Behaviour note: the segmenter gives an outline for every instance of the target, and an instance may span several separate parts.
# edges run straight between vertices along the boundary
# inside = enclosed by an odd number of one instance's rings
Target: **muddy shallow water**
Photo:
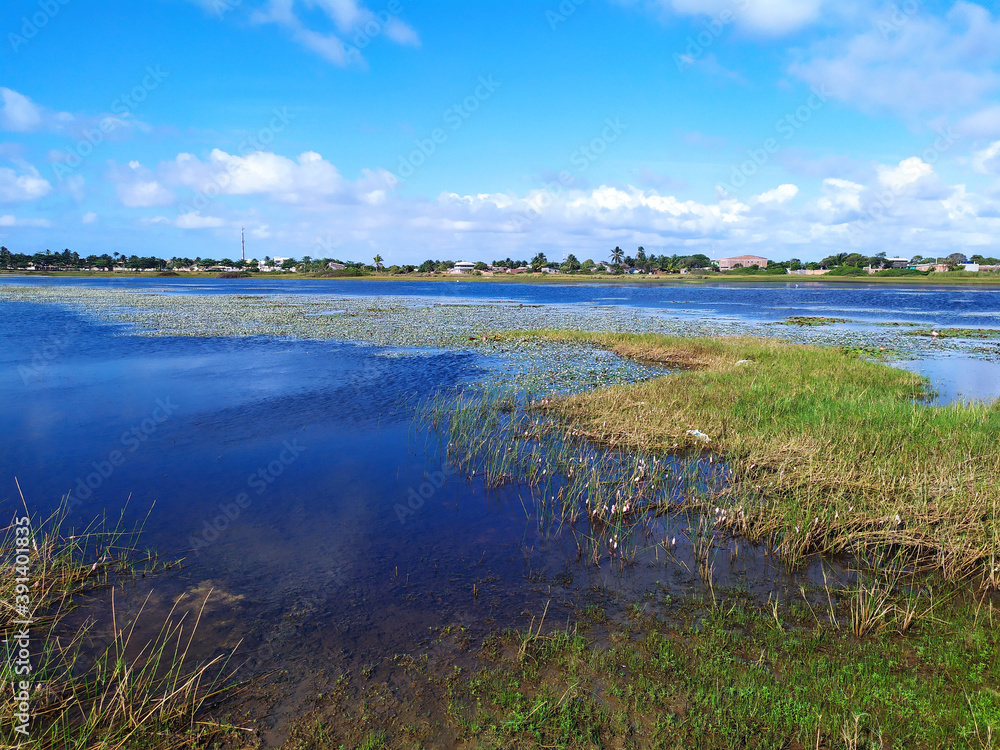
[[[528,357],[477,349],[373,347],[332,339],[130,336],[122,326],[64,306],[0,301],[0,384],[6,396],[0,405],[0,511],[15,511],[16,476],[32,511],[45,515],[69,492],[73,520],[82,525],[101,515],[144,524],[143,542],[169,558],[184,557],[183,569],[127,585],[115,603],[126,616],[144,609],[152,630],[181,593],[193,613],[211,591],[195,649],[199,657],[238,647],[241,675],[281,674],[285,680],[262,709],[278,740],[286,720],[341,672],[391,681],[395,655],[436,649],[441,628],[464,627],[462,640],[449,641],[452,661],[461,663],[466,646],[505,628],[523,628],[548,605],[550,622],[564,622],[586,603],[604,596],[637,606],[660,606],[647,594],[705,592],[689,547],[683,544],[684,517],[663,518],[651,527],[651,537],[681,536],[677,562],[667,563],[651,548],[627,568],[606,556],[599,567],[580,559],[572,530],[542,530],[532,517],[531,488],[512,486],[486,491],[481,480],[458,475],[445,458],[441,436],[414,419],[414,404],[434,392],[526,371],[546,374],[554,387],[566,372],[584,373],[582,384],[655,375],[605,354],[571,351]],[[808,284],[775,290],[699,288],[617,288],[541,287],[508,286],[501,294],[530,304],[550,296],[561,305],[614,306],[619,310],[655,303],[655,314],[707,321],[737,319],[746,329],[791,315],[850,315],[860,321],[854,330],[903,317],[923,325],[1000,326],[1000,292],[981,290],[817,289]],[[909,367],[927,369],[944,397],[997,395],[997,358],[988,348],[933,357],[935,342],[918,342],[924,349]],[[765,595],[822,579],[819,565],[793,576],[760,551],[742,547],[737,557],[724,548],[716,557],[716,585]],[[268,282],[212,283],[182,284],[184,292],[262,293]],[[496,285],[462,285],[462,298],[500,295]],[[107,619],[111,602],[100,596],[79,615]],[[450,284],[413,285],[414,296],[451,294]],[[367,293],[368,284],[327,286],[343,296]]]

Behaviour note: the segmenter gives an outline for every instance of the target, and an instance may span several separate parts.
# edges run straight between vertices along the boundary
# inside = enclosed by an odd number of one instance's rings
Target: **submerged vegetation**
[[[911,331],[908,335],[938,338],[961,338],[970,339],[974,338],[987,339],[1000,338],[1000,330],[992,329],[942,328],[937,329],[924,329]]]

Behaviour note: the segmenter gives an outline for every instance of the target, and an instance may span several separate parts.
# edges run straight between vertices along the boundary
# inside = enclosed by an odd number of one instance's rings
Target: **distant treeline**
[[[45,251],[32,254],[14,253],[0,246],[0,268],[11,270],[110,270],[154,271],[179,270],[194,271],[243,270],[251,272],[264,270],[349,276],[375,272],[398,274],[423,273],[446,273],[455,267],[456,261],[428,259],[419,264],[397,264],[386,266],[381,255],[375,255],[371,263],[305,256],[301,259],[265,257],[263,261],[256,260],[173,257],[169,259],[116,252],[84,256],[66,249],[60,252]],[[520,270],[526,272],[559,271],[563,273],[654,273],[717,272],[716,263],[705,254],[688,255],[647,253],[640,245],[632,256],[616,246],[605,259],[580,261],[572,252],[559,262],[550,261],[541,251],[530,260],[508,258],[474,264],[473,271]],[[734,269],[741,274],[783,274],[789,271],[827,269],[838,275],[863,274],[866,267],[890,270],[894,266],[885,252],[871,256],[855,253],[842,253],[829,256],[818,262],[804,262],[796,258],[784,261],[768,260],[766,268],[752,267]],[[943,257],[925,257],[918,255],[910,259],[910,265],[934,263],[956,268],[965,263],[999,265],[1000,259],[976,254],[968,257],[960,252]]]

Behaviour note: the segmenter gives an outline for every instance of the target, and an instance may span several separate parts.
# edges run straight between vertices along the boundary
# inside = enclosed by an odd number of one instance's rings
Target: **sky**
[[[977,2],[811,0],[509,0],[503,3],[388,0],[7,0],[0,11],[0,242],[14,252],[62,251],[215,258],[240,256],[240,229],[245,227],[247,255],[369,260],[378,252],[388,266],[432,259],[481,260],[546,256],[606,259],[611,248],[720,257],[742,254],[811,261],[836,253],[942,256],[952,252],[1000,256],[1000,11]]]

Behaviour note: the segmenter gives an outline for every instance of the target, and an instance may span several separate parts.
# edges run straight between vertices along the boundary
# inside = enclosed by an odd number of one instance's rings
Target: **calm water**
[[[425,646],[432,628],[464,623],[473,635],[508,626],[522,627],[551,600],[551,616],[564,621],[588,589],[615,592],[633,600],[649,588],[689,589],[700,584],[679,567],[641,566],[623,572],[578,563],[572,537],[543,535],[527,517],[519,487],[486,493],[479,482],[450,475],[436,438],[410,421],[415,399],[482,378],[499,364],[473,352],[433,351],[410,357],[386,357],[380,349],[338,342],[128,337],[53,306],[2,303],[0,311],[0,494],[4,513],[20,507],[13,478],[17,477],[30,508],[44,514],[70,492],[75,521],[85,523],[104,513],[146,523],[144,541],[169,557],[186,556],[185,569],[145,582],[120,605],[133,611],[152,586],[151,609],[166,608],[182,592],[199,597],[213,590],[200,648],[204,655],[242,642],[248,673],[280,667],[294,672],[297,687],[273,708],[274,720],[295,709],[325,672],[376,665],[376,677],[391,674],[391,655]],[[913,321],[935,326],[1000,327],[1000,290],[794,285],[777,286],[617,287],[397,282],[236,281],[32,279],[27,283],[104,284],[187,293],[399,294],[477,300],[501,298],[540,304],[621,305],[660,309],[670,314],[776,320],[791,315],[827,315],[867,321]],[[984,360],[977,371],[945,359],[910,363],[915,370],[936,368],[941,389],[988,396],[1000,392],[995,361]],[[749,553],[734,565],[720,564],[721,584],[739,581],[752,589],[766,561]],[[24,378],[41,338],[70,329],[71,337],[40,373]],[[425,498],[416,512],[399,512],[416,493]],[[780,570],[767,577],[768,588],[784,581]],[[91,612],[99,616],[108,603],[96,601]]]

